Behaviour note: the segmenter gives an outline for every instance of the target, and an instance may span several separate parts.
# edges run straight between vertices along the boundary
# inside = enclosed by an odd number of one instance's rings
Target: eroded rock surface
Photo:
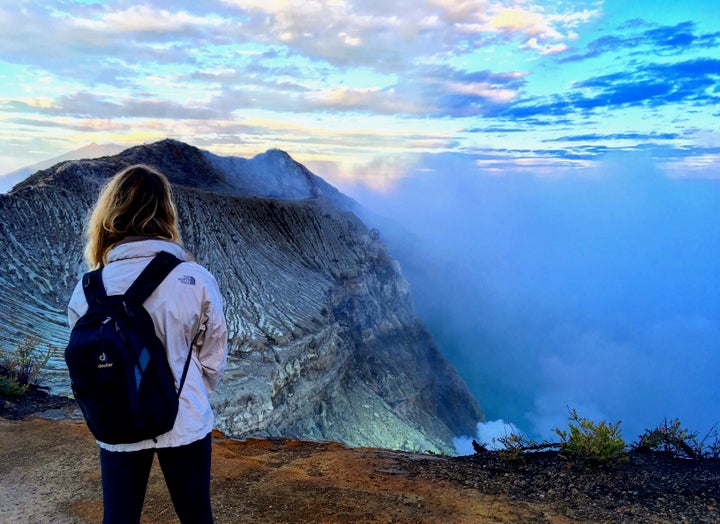
[[[453,368],[444,359],[414,314],[409,287],[396,261],[389,256],[376,231],[370,230],[348,209],[354,204],[283,153],[274,151],[255,164],[277,179],[284,171],[297,178],[287,199],[254,197],[237,188],[243,177],[223,169],[224,163],[189,145],[167,140],[100,159],[66,162],[34,175],[0,199],[0,317],[7,328],[0,333],[0,345],[13,347],[17,341],[32,334],[62,349],[69,335],[64,311],[73,285],[85,270],[82,258],[82,224],[102,182],[121,168],[142,161],[164,171],[174,185],[184,243],[216,276],[225,297],[230,337],[230,357],[226,377],[213,399],[219,429],[232,436],[278,436],[343,442],[348,445],[453,452],[452,436],[473,433],[475,423],[482,418],[481,409]],[[68,389],[60,354],[52,382],[56,392]],[[284,187],[282,182],[268,184],[270,188]]]

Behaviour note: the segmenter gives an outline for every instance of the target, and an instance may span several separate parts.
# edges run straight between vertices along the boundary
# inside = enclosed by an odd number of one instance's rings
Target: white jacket
[[[178,244],[158,239],[143,239],[119,244],[108,253],[108,263],[101,272],[107,295],[123,294],[155,255],[161,251],[167,251],[184,261],[176,267],[144,303],[154,322],[156,334],[166,347],[169,362],[178,387],[191,343],[195,340],[188,372],[179,400],[179,410],[173,429],[157,438],[157,443],[151,439],[135,443],[113,445],[97,442],[102,448],[112,451],[133,451],[156,447],[174,447],[188,444],[202,438],[212,430],[215,421],[208,397],[216,388],[224,371],[227,355],[227,331],[222,298],[215,278],[204,268],[193,261],[193,257]],[[70,328],[88,309],[81,282],[77,283],[68,306],[68,313]]]

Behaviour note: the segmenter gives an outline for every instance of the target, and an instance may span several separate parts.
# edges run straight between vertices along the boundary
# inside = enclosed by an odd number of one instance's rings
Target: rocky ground
[[[217,523],[352,523],[391,522],[397,523],[570,522],[720,522],[720,460],[689,461],[656,454],[631,454],[629,462],[613,467],[569,463],[553,452],[529,454],[522,460],[502,459],[496,452],[466,457],[446,457],[378,449],[348,448],[337,443],[297,441],[283,438],[236,441],[217,434],[214,443],[212,493]],[[0,400],[0,521],[10,523],[88,523],[101,521],[102,509],[97,447],[71,401],[35,392],[22,401]],[[159,469],[153,468],[142,522],[167,523],[176,521]]]

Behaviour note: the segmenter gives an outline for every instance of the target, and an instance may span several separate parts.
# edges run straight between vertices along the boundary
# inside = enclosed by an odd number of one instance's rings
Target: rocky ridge
[[[280,151],[271,151],[247,162],[225,160],[179,142],[167,140],[99,159],[65,162],[34,175],[0,198],[0,289],[5,299],[0,305],[0,316],[6,328],[0,335],[0,344],[12,347],[18,340],[31,334],[62,349],[68,337],[64,309],[73,285],[85,269],[82,259],[82,224],[102,182],[123,167],[141,161],[162,170],[173,183],[184,242],[217,277],[225,297],[230,337],[230,357],[226,378],[213,399],[219,429],[232,436],[284,436],[316,440],[332,440],[351,445],[453,453],[452,436],[472,433],[483,412],[451,365],[442,356],[413,312],[410,291],[397,262],[389,256],[376,231],[370,230],[349,210],[356,204]],[[61,362],[52,383],[57,391],[65,387]]]

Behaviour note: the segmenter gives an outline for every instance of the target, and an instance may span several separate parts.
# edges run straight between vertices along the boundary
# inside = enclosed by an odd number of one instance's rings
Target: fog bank
[[[443,353],[457,368],[485,410],[487,420],[503,419],[534,438],[554,438],[553,428],[567,425],[568,407],[576,408],[580,416],[622,423],[623,436],[629,442],[667,418],[680,418],[684,426],[703,434],[720,421],[718,368],[720,368],[720,180],[669,179],[648,161],[628,155],[607,159],[597,172],[564,173],[553,178],[508,172],[494,176],[482,173],[465,155],[441,155],[425,158],[390,192],[381,194],[359,187],[341,188],[368,207],[399,222],[417,237],[401,241],[391,232],[383,234],[413,287],[417,310]]]

